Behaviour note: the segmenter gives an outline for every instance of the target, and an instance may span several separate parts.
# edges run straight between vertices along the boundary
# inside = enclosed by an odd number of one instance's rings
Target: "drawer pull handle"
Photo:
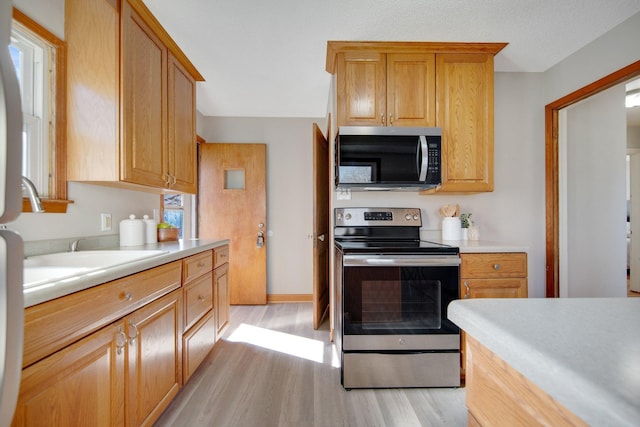
[[[129,292],[128,292],[124,294],[123,297],[126,301],[131,301],[133,297],[131,293]]]
[[[200,295],[199,297],[198,295],[198,301],[202,302],[206,301],[205,300],[204,296]]]
[[[119,327],[116,336],[116,352],[119,356],[122,352],[127,342],[127,338],[122,329],[122,327]]]
[[[130,345],[133,345],[135,342],[138,335],[138,329],[133,320],[130,320],[129,325],[130,323],[129,336],[129,341]],[[134,334],[132,335],[131,333],[133,330]]]
[[[495,270],[499,270],[501,267],[501,265],[497,263],[496,264],[495,263],[493,267],[494,269]]]
[[[197,265],[197,267],[201,268],[205,266],[205,263],[202,261],[200,261]]]
[[[466,292],[464,298],[466,299],[470,298],[470,288],[467,280],[466,282],[465,280],[464,285],[466,289]]]

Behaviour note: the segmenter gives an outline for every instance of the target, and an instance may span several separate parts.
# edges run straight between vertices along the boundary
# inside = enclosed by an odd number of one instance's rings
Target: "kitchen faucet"
[[[29,179],[22,175],[22,185],[27,191],[33,213],[41,213],[45,211],[42,204],[41,200],[33,183]]]

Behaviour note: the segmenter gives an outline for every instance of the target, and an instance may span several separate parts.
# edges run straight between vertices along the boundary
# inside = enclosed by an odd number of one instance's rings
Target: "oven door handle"
[[[461,262],[459,257],[455,255],[444,255],[404,256],[400,255],[392,256],[360,255],[345,255],[343,258],[343,266],[347,267],[370,266],[390,266],[433,267],[440,267],[459,266]]]

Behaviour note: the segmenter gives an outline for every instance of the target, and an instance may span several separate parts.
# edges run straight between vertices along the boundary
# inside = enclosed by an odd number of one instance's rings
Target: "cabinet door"
[[[169,54],[168,85],[168,143],[170,186],[172,190],[195,194],[197,185],[196,146],[195,82],[186,70],[173,56]]]
[[[228,264],[225,264],[215,269],[214,273],[215,303],[216,331],[220,332],[222,328],[226,325],[229,319],[229,305],[230,307],[229,295],[228,272],[229,268]]]
[[[387,116],[386,123],[390,126],[435,126],[436,121],[435,112],[435,55],[426,53],[408,53],[404,54],[387,54]]]
[[[129,343],[127,388],[129,405],[127,411],[128,425],[152,425],[179,391],[182,383],[182,315],[181,308],[183,290],[179,289],[144,307],[125,318]]]
[[[505,279],[463,279],[460,291],[461,298],[526,298],[528,293],[527,290],[527,278],[507,278]]]
[[[122,181],[162,188],[167,180],[168,157],[166,132],[167,108],[167,50],[162,42],[132,8],[127,1],[122,1],[122,46],[121,50],[122,76],[122,131],[120,172]]]
[[[124,330],[124,323],[120,322],[108,326],[34,364],[23,370],[19,398],[12,426],[123,426],[125,421],[125,394],[124,390],[125,376],[126,336]]]
[[[493,157],[494,153],[493,134],[493,94],[494,90],[493,61],[493,54],[436,54],[436,63],[437,125],[442,128],[443,135],[442,146],[442,191],[459,192],[480,192],[493,191]]]
[[[337,120],[338,126],[350,126],[357,125],[380,126],[386,125],[386,54],[368,51],[366,52],[347,52],[339,54],[338,58],[337,75]]]

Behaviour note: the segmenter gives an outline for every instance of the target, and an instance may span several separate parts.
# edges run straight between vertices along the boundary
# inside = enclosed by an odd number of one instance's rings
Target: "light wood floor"
[[[271,304],[264,306],[231,306],[231,327],[227,328],[224,336],[158,421],[155,426],[262,426],[328,426],[466,426],[465,388],[421,389],[390,389],[345,391],[340,384],[339,368],[332,366],[333,346],[329,341],[328,322],[318,331],[312,330],[312,304]],[[260,345],[238,341],[235,336],[244,331],[247,337],[253,332]],[[297,350],[310,350],[310,354],[293,356],[279,351],[280,348],[293,348]],[[294,340],[293,344],[281,345],[282,340]]]

